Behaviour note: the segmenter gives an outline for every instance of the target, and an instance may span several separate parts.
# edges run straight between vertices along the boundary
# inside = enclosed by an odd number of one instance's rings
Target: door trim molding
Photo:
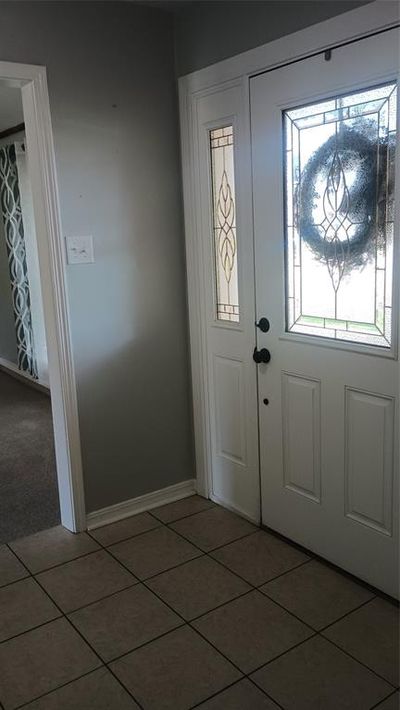
[[[49,369],[60,506],[62,525],[74,533],[86,529],[86,519],[76,385],[71,340],[63,242],[48,91],[45,67],[0,61],[0,81],[9,86],[21,89],[29,162],[28,166],[31,183],[38,249],[49,364]]]
[[[198,128],[197,101],[202,96],[214,93],[235,84],[241,84],[247,112],[249,112],[249,83],[252,76],[330,49],[397,26],[400,22],[400,12],[397,2],[376,0],[367,5],[340,15],[187,75],[179,79],[179,90],[185,231],[192,385],[197,483],[198,492],[208,498],[211,491],[211,441],[209,391],[207,371],[205,315],[204,310],[204,283],[202,271],[202,253],[200,242],[200,227],[201,217],[195,186],[198,179]],[[249,224],[249,231],[253,232],[253,224]],[[246,140],[250,146],[250,132]]]

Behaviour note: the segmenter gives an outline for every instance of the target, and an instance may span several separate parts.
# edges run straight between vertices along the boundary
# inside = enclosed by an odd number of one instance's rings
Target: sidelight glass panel
[[[286,327],[287,331],[385,347],[391,347],[394,189],[396,134],[396,83],[383,85],[283,112],[285,147],[285,208],[286,284]]]
[[[213,237],[215,260],[216,286],[216,315],[218,320],[239,322],[237,250],[235,191],[234,160],[234,137],[233,126],[227,126],[210,131],[210,140],[213,204]]]

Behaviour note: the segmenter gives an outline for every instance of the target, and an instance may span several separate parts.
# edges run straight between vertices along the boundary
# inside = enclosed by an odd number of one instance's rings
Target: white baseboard
[[[16,364],[12,363],[12,362],[0,357],[0,370],[4,372],[14,378],[33,388],[40,391],[45,394],[50,395],[50,388],[48,384],[43,381],[39,379],[34,379],[25,373],[21,372],[18,368]]]
[[[87,528],[91,530],[123,519],[138,513],[146,511],[190,496],[196,494],[196,479],[190,479],[174,485],[131,499],[110,506],[87,514]]]

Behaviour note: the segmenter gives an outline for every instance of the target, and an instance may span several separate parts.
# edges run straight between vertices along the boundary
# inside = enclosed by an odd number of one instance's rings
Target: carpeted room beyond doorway
[[[26,385],[0,371],[0,544],[57,525],[60,520],[50,397]]]

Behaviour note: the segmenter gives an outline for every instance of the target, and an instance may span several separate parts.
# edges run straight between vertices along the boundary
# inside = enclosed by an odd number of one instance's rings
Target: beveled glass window
[[[210,140],[213,204],[213,222],[216,286],[216,315],[218,320],[239,322],[239,316],[237,249],[234,163],[234,138],[233,125],[210,131]]]
[[[388,83],[380,86],[283,112],[285,144],[286,260],[286,331],[385,347],[391,347],[394,187],[396,132],[396,84]]]

